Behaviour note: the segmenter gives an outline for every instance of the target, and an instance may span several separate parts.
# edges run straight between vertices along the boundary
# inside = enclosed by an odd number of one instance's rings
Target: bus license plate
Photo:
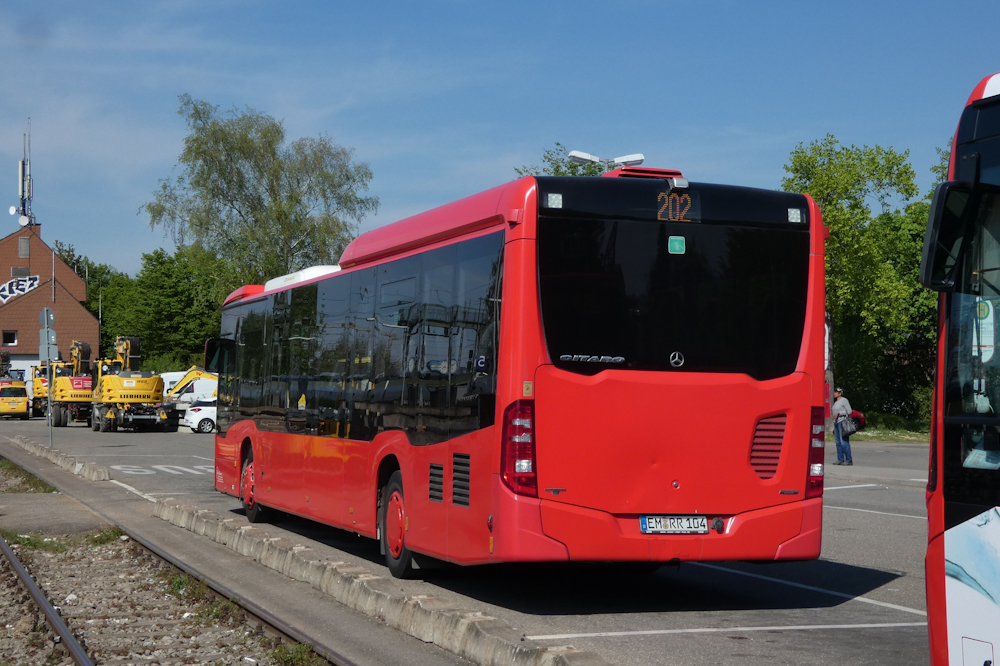
[[[640,528],[642,533],[647,534],[708,534],[708,525],[707,516],[640,516]]]

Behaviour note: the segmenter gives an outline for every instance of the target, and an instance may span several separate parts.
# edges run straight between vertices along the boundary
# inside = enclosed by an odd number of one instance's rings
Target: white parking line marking
[[[927,479],[907,479],[911,481],[916,481],[924,483],[928,482],[927,481]]]
[[[110,482],[119,486],[147,500],[155,503],[157,500],[150,496],[141,492],[133,487],[116,480],[110,480]]]
[[[867,487],[879,487],[881,484],[859,484],[861,485],[856,485],[833,487],[825,487],[824,491],[838,490],[843,489],[866,488]]]
[[[214,462],[214,458],[210,458],[199,456],[191,456],[194,457],[194,458],[203,460],[210,461]]]
[[[900,514],[853,508],[845,507],[841,507],[824,504],[824,508],[853,511],[863,512],[889,516],[910,518],[922,520],[926,520],[926,516],[918,516],[914,515]]]
[[[878,601],[861,596],[852,595],[840,592],[761,575],[737,570],[701,562],[690,562],[689,564],[700,567],[708,568],[776,583],[826,594],[850,600],[857,601],[920,615],[927,616],[926,612],[921,610],[884,602]]]
[[[926,622],[908,623],[853,624],[833,625],[801,625],[750,627],[710,628],[628,631],[526,636],[527,640],[557,640],[583,638],[681,634],[690,633],[736,633],[766,631],[791,631],[845,629],[863,629],[921,627],[926,626]]]
[[[177,458],[188,458],[193,457],[197,458],[197,456],[192,456],[181,454],[140,454],[118,453],[91,453],[87,452],[87,457],[102,457],[129,458],[140,457],[163,458],[168,458],[172,457]]]
[[[180,475],[186,473],[199,475],[205,473],[205,472],[195,470],[180,466],[172,465],[153,465],[152,469],[160,470],[171,474]]]

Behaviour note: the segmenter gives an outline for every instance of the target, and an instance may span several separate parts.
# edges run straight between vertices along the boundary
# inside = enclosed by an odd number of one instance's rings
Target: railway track
[[[220,665],[279,664],[306,666],[333,664],[351,666],[351,662],[317,645],[318,655],[294,629],[260,609],[231,599],[226,590],[192,571],[181,571],[153,548],[115,527],[97,533],[48,539],[22,536],[0,543],[4,556],[0,571],[0,618],[6,638],[0,642],[0,666],[60,666],[64,664],[136,665],[141,664],[216,664]],[[30,573],[41,593],[32,594],[23,578]],[[60,623],[72,633],[60,635]]]

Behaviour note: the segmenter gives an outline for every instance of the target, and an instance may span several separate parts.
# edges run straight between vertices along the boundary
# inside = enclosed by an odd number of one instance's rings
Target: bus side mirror
[[[922,285],[936,291],[950,291],[954,289],[957,271],[966,241],[967,232],[970,227],[969,221],[974,211],[975,206],[971,204],[975,187],[971,182],[943,182],[936,190],[932,200],[924,242],[919,278]]]
[[[204,361],[203,366],[207,371],[219,374],[232,374],[235,370],[235,357],[236,345],[233,340],[223,339],[210,339],[205,342]]]

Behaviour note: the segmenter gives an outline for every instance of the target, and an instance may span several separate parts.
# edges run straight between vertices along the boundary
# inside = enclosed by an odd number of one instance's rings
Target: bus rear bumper
[[[706,535],[647,535],[640,532],[638,516],[618,516],[595,510],[544,500],[540,501],[541,526],[544,534],[564,544],[572,561],[656,561],[791,560],[814,559],[819,556],[822,525],[822,497],[747,512],[724,518],[723,531],[712,530]]]

